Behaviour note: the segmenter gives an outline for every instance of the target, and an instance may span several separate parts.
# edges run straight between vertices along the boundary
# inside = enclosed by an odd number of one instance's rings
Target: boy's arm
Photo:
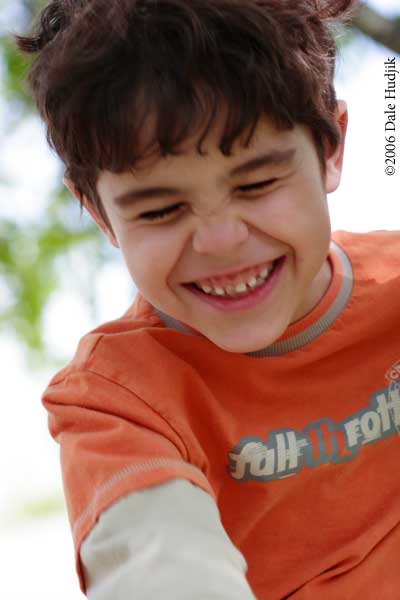
[[[247,566],[245,559],[232,543],[226,533],[220,520],[218,509],[212,497],[200,488],[183,479],[175,480],[134,492],[117,502],[102,513],[96,525],[81,545],[80,554],[89,600],[153,600],[158,597],[169,600],[256,600],[245,577]]]

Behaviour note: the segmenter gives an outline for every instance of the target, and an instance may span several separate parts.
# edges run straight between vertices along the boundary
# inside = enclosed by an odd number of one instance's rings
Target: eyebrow
[[[233,168],[229,173],[230,178],[240,175],[248,174],[262,167],[271,166],[278,166],[288,164],[292,162],[296,153],[293,147],[283,151],[278,150],[274,150],[256,157],[244,163]],[[153,187],[139,188],[129,190],[117,196],[113,199],[113,203],[120,208],[124,208],[134,203],[148,199],[175,197],[183,191],[177,188],[163,186],[151,186]]]

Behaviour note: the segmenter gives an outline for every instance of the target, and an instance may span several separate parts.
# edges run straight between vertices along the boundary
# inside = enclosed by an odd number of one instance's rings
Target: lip
[[[225,277],[234,277],[246,271],[253,269],[260,269],[268,265],[283,257],[276,257],[273,259],[265,260],[262,262],[257,263],[253,263],[250,265],[241,267],[241,268],[234,270],[220,272],[213,274],[209,274],[204,276],[200,276],[190,281],[183,283],[184,286],[189,285],[195,282],[202,281],[210,279],[221,279]]]
[[[244,297],[232,298],[227,298],[208,295],[196,289],[190,284],[184,284],[183,286],[205,303],[222,312],[232,312],[248,310],[253,308],[268,298],[271,294],[279,282],[281,278],[282,271],[286,262],[286,256],[281,256],[277,261],[274,271],[264,283],[249,294]]]

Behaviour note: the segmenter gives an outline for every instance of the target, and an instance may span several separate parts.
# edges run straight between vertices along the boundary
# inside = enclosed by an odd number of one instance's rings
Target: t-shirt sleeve
[[[143,489],[178,478],[186,479],[215,497],[207,478],[199,466],[190,461],[188,449],[179,434],[163,415],[128,389],[95,373],[88,371],[72,371],[63,376],[54,378],[43,395],[43,403],[49,414],[49,428],[53,437],[60,445],[60,456],[65,497],[75,547],[77,568],[82,591],[86,591],[79,556],[81,543],[91,530],[102,512],[117,500],[133,491]]]

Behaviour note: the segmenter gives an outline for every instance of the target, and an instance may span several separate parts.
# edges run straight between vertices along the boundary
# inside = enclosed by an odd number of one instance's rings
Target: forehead
[[[297,148],[309,136],[304,127],[296,126],[290,130],[281,130],[276,127],[270,118],[264,117],[259,120],[247,147],[245,143],[249,132],[244,132],[241,137],[235,140],[231,149],[231,155],[227,156],[222,153],[219,147],[223,126],[221,120],[213,127],[204,139],[201,145],[202,153],[200,154],[198,149],[199,135],[193,135],[184,142],[177,151],[177,154],[161,157],[157,151],[136,163],[132,169],[118,174],[107,171],[102,171],[98,179],[98,189],[100,194],[109,192],[118,193],[126,185],[133,182],[142,183],[176,183],[182,180],[190,180],[195,181],[196,177],[203,178],[206,172],[210,179],[215,174],[223,174],[233,170],[245,160],[249,160],[254,157],[272,152],[283,153],[290,148]]]

